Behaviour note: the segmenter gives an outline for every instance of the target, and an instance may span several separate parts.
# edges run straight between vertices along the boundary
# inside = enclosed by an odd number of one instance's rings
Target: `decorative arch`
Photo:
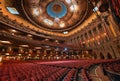
[[[120,55],[120,45],[117,45],[117,48]]]
[[[108,59],[112,59],[112,57],[110,53],[107,53],[107,57]]]
[[[96,58],[97,60],[97,54],[95,53],[93,55],[95,60]]]
[[[105,58],[102,52],[100,52],[100,57],[101,59],[105,59]]]

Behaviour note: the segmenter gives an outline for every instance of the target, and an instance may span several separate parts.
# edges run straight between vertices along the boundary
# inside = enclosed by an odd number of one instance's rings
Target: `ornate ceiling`
[[[35,44],[35,46],[39,45],[44,46],[42,45],[58,46],[59,45],[61,47],[71,47],[66,45],[62,46],[63,41],[64,42],[74,35],[79,34],[77,33],[82,31],[81,30],[87,27],[93,20],[97,18],[95,14],[93,12],[93,5],[90,4],[89,0],[1,0],[0,3],[0,24],[2,27],[1,23],[4,24],[3,29],[0,27],[1,32],[0,32],[2,36],[1,39],[6,38],[4,39],[9,40],[14,37],[14,39],[20,40],[28,44],[29,44],[28,42]],[[18,34],[17,34],[13,32],[6,31],[7,28],[8,30],[13,29],[18,32],[20,33]],[[57,40],[58,42],[54,42],[53,45],[52,44],[50,40],[49,44],[47,40],[46,42],[46,39],[54,40],[52,42]],[[76,47],[71,46],[72,49]],[[29,39],[27,38],[28,36],[29,35],[30,35]],[[23,41],[24,36],[26,39],[24,40]],[[22,39],[19,37],[23,37]],[[7,38],[12,37],[9,39]],[[10,11],[11,9],[12,11],[12,12]],[[19,42],[15,43],[18,44],[18,43]],[[24,41],[26,40],[27,42]],[[6,29],[4,29],[5,27]],[[3,31],[5,30],[5,32]],[[66,33],[63,33],[64,32]],[[5,36],[7,37],[4,37]]]
[[[89,2],[89,0],[1,0],[2,3],[0,4],[1,6],[1,10],[0,10],[4,16],[7,16],[10,21],[15,23],[15,25],[19,25],[25,29],[29,29],[30,30],[38,33],[38,32],[44,35],[48,35],[52,37],[56,37],[60,38],[61,37],[65,38],[77,34],[75,33],[79,32],[85,27],[96,18],[96,16],[93,12],[93,7]],[[9,7],[12,8],[13,11],[17,11],[16,14],[11,13],[8,9]],[[16,29],[20,29],[19,28],[15,26],[14,28]]]
[[[72,29],[80,25],[81,23],[85,17],[87,13],[88,7],[88,5],[87,0],[21,0],[21,3],[22,9],[25,14],[27,18],[30,22],[38,27],[46,30],[59,31],[63,31]]]

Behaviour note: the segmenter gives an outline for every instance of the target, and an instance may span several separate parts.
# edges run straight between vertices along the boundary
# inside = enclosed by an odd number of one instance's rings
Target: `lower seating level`
[[[89,60],[75,60],[53,61],[35,61],[31,60],[33,61],[7,61],[3,62],[0,66],[0,81],[95,81],[90,78],[89,71],[93,69],[90,68],[97,65],[104,67],[102,69],[106,71],[113,71],[111,72],[120,74],[120,60]],[[81,80],[77,78],[79,78],[79,73],[82,77],[80,78],[82,78]]]

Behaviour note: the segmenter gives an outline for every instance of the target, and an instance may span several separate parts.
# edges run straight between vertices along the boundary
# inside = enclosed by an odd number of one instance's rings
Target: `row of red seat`
[[[39,61],[41,62],[36,61],[38,62],[31,61],[33,62],[19,62],[21,61],[13,62],[14,61],[7,62],[9,61],[5,62],[4,63],[4,64],[0,66],[0,81],[58,81],[62,79],[66,80],[67,81],[72,80],[70,79],[74,79],[74,81],[76,81],[77,70],[78,68],[82,68],[82,66],[85,70],[86,67],[89,67],[89,65],[93,65],[99,63],[114,62],[113,60],[108,60],[104,61],[100,60],[90,60],[92,61],[86,60],[72,60],[68,61],[68,60],[66,61],[60,61],[44,62]],[[83,76],[86,81],[87,81],[87,75],[86,77],[84,70],[83,72]]]
[[[49,77],[45,80],[42,81],[60,81],[65,74],[70,70],[66,68],[63,69],[58,71],[59,72],[54,73]]]
[[[43,79],[43,81],[48,79],[49,78],[53,79],[50,81],[57,81],[55,80],[60,78],[59,77],[63,75],[65,71],[69,70],[67,68],[57,67],[43,65],[39,65],[31,63],[22,63],[18,64],[20,63],[16,64],[15,63],[13,64],[7,64],[0,66],[0,81],[39,81],[37,80],[42,81]]]
[[[104,69],[110,71],[118,73],[120,73],[120,60],[116,61],[110,62],[103,64]]]
[[[64,81],[76,81],[77,71],[77,69],[74,69],[74,68],[70,70],[67,74],[64,79]]]
[[[97,63],[101,65],[98,65],[104,70],[102,71],[106,70],[109,71],[107,70],[112,71],[116,72],[115,71],[117,72],[115,73],[120,73],[120,60],[119,59],[117,60],[104,60],[100,62]],[[90,68],[85,68],[85,70],[83,69],[84,70],[84,74],[83,74],[85,77],[86,81],[87,81],[88,78],[89,81],[93,81],[93,80],[90,74],[89,75]],[[95,76],[93,77],[100,78],[99,76]],[[93,66],[94,68],[94,65]],[[93,76],[93,75],[92,74],[92,76]]]
[[[82,69],[81,72],[82,76],[84,80],[85,81],[89,81],[89,80],[86,73],[85,69]]]
[[[43,62],[39,61],[41,62],[37,61],[38,62],[35,61],[35,63],[40,64],[54,65],[52,66],[56,65],[55,66],[65,67],[78,68],[82,68],[80,67],[86,68],[90,66],[91,65],[101,63],[111,62],[115,60],[89,60],[91,61],[87,60],[67,60],[61,61],[63,60],[59,61],[55,61]],[[33,62],[34,62],[34,61],[33,61]]]
[[[75,60],[71,60],[69,61],[59,61],[49,62],[43,63],[44,64],[55,66],[63,67],[67,67],[76,68],[80,68],[80,67],[85,65],[88,64],[92,63],[94,62],[90,62],[86,60],[80,61],[81,60],[73,61]],[[37,62],[37,64],[42,64],[42,63],[43,62]]]

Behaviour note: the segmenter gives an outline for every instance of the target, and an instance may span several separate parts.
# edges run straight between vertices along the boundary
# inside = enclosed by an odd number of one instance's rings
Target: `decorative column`
[[[7,53],[12,54],[12,48],[10,47],[7,48]]]
[[[74,38],[73,37],[72,42],[73,46],[75,47],[76,46]]]
[[[19,47],[19,51],[18,52],[19,54],[23,54],[24,52],[23,48],[21,47]]]
[[[40,50],[38,50],[36,51],[37,57],[40,61],[41,58],[40,57]]]
[[[29,54],[33,54],[33,53],[32,49],[29,49],[28,52]]]
[[[115,37],[119,35],[120,35],[120,31],[118,30],[120,30],[118,25],[116,23],[112,16],[112,13],[111,13],[107,20],[108,24],[109,22],[109,27],[111,31],[111,32],[114,36]]]
[[[94,48],[95,46],[96,48],[96,44],[95,35],[92,29],[91,31],[92,35],[92,39],[91,40]]]
[[[47,55],[47,50],[45,49],[43,54],[46,55]]]
[[[75,41],[75,43],[77,47],[79,47],[78,38],[76,36]]]

